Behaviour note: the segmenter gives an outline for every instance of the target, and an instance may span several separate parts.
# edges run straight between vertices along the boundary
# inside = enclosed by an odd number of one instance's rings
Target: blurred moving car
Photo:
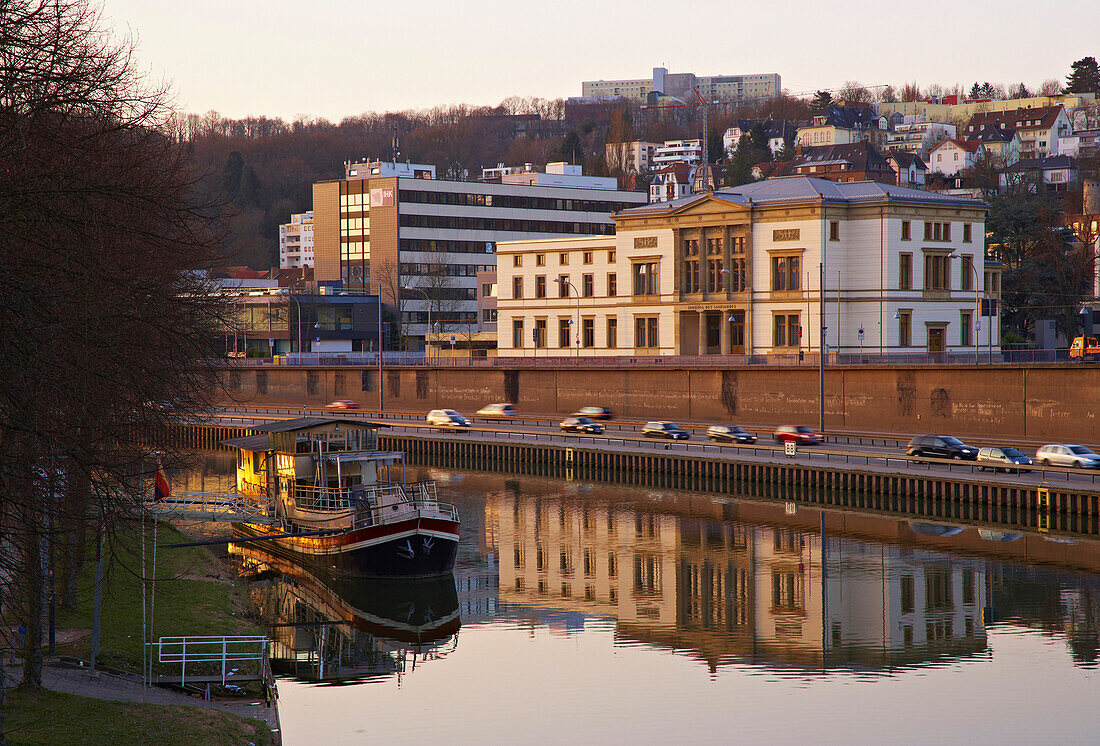
[[[441,427],[462,428],[466,428],[470,426],[469,421],[456,411],[448,409],[438,409],[430,411],[427,415],[426,419],[429,425]]]
[[[605,407],[588,406],[580,408],[577,412],[573,413],[573,417],[587,417],[596,420],[610,420],[613,416],[612,409]]]
[[[1049,444],[1041,447],[1037,450],[1035,460],[1038,464],[1068,467],[1093,468],[1100,468],[1100,455],[1085,446],[1070,444]]]
[[[672,422],[666,421],[653,421],[647,423],[642,430],[643,435],[647,437],[661,437],[674,440],[690,438],[690,434],[678,425]]]
[[[995,472],[1003,470],[1007,472],[1017,473],[1021,471],[1020,466],[1031,466],[1033,461],[1021,451],[1013,447],[984,447],[979,449],[977,457],[978,468],[982,470],[991,469]]]
[[[602,434],[604,431],[604,426],[587,417],[573,417],[563,420],[560,424],[560,429],[564,432],[569,432],[591,434]]]
[[[515,415],[515,410],[513,405],[509,403],[497,403],[487,405],[476,412],[477,416],[503,418],[511,417]]]
[[[775,430],[774,437],[777,442],[793,441],[800,444],[818,444],[822,442],[822,438],[814,431],[810,428],[805,426],[780,426]]]
[[[326,405],[325,409],[358,409],[359,407],[356,401],[350,400],[336,400]]]
[[[747,444],[756,443],[756,435],[737,425],[713,425],[708,428],[707,433],[708,439],[717,442],[734,442]]]
[[[913,457],[931,457],[961,460],[977,460],[979,448],[964,444],[960,439],[951,436],[922,435],[914,437],[907,446],[906,451],[907,455]]]

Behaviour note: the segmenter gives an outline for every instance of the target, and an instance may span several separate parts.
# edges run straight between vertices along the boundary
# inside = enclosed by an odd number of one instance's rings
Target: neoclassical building
[[[615,215],[615,236],[499,242],[498,247],[498,346],[500,356],[577,356],[757,354],[784,355],[820,351],[822,337],[827,352],[999,352],[999,266],[984,259],[984,202],[873,182],[839,183],[798,175],[621,211]]]

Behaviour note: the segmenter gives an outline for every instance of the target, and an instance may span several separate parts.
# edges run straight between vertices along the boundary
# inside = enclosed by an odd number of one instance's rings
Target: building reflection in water
[[[491,530],[500,564],[500,595],[502,604],[565,609],[617,619],[617,639],[671,648],[704,659],[711,669],[733,662],[810,670],[845,667],[873,670],[977,654],[987,650],[983,614],[986,603],[986,562],[900,546],[878,544],[783,527],[703,519],[640,511],[620,504],[596,504],[547,495],[527,497],[516,491],[490,497],[485,525]]]
[[[277,674],[334,684],[355,683],[385,677],[401,677],[423,664],[445,656],[455,649],[461,622],[454,579],[450,575],[433,580],[406,582],[380,581],[314,572],[248,544],[230,544],[230,553],[238,558],[254,609],[269,628],[273,669]]]

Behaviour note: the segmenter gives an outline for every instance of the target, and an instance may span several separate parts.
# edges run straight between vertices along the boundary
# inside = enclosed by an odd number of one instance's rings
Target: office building
[[[736,102],[768,99],[778,96],[782,89],[780,76],[776,73],[732,75],[698,76],[693,73],[670,73],[666,67],[653,68],[651,78],[583,81],[581,96],[585,98],[605,98],[620,97],[643,103],[651,98],[650,94],[675,98],[693,104],[698,98],[695,91],[707,101]]]

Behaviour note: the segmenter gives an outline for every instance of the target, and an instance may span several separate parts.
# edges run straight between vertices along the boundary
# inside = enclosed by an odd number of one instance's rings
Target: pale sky
[[[1100,1],[1066,0],[1053,6],[1015,0],[984,2],[881,0],[877,3],[825,3],[809,0],[738,3],[716,0],[685,2],[642,0],[405,0],[188,0],[102,0],[105,19],[118,33],[136,35],[141,65],[173,84],[181,110],[202,113],[213,108],[225,116],[320,116],[337,121],[345,115],[458,103],[494,104],[511,95],[553,98],[579,95],[582,79],[648,78],[654,65],[700,75],[779,72],[784,87],[797,94],[859,80],[868,85],[915,80],[919,83],[1025,82],[1030,88],[1051,77],[1063,82],[1074,59],[1100,55]]]

